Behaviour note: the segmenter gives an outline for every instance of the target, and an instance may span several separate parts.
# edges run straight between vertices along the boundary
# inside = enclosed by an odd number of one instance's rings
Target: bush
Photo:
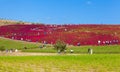
[[[66,49],[66,43],[64,41],[58,40],[57,41],[54,45],[54,47],[57,51],[59,53],[64,52]]]
[[[0,46],[0,51],[4,51],[5,49],[5,47],[4,46]]]

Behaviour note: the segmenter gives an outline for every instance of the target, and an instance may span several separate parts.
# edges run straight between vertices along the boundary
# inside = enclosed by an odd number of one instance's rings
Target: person
[[[10,53],[14,52],[13,51],[13,49],[10,49]]]
[[[93,49],[90,49],[90,54],[93,54]]]
[[[17,48],[16,50],[15,48],[15,52],[18,52]]]
[[[88,48],[88,52],[90,55],[90,48]]]
[[[67,31],[66,27],[65,30],[66,31]]]
[[[89,54],[93,54],[93,50],[90,48],[89,47],[88,52]]]
[[[73,53],[73,50],[70,50],[70,53]]]
[[[98,39],[98,45],[102,44],[101,43],[100,39],[99,41]]]
[[[80,42],[79,43],[78,41],[77,46],[80,46]]]
[[[119,40],[116,40],[116,44],[118,44]]]
[[[40,45],[39,49],[40,48],[42,48],[44,47]]]
[[[8,53],[8,49],[6,49],[6,53]]]
[[[105,45],[105,41],[103,41],[104,46]]]

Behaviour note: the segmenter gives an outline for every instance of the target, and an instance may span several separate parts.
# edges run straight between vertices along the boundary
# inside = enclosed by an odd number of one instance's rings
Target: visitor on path
[[[70,49],[70,53],[73,53],[75,51],[71,50]]]
[[[88,50],[88,54],[93,54],[93,51],[90,47]]]
[[[4,50],[7,52],[5,53],[8,53],[8,49]]]
[[[17,48],[16,50],[15,48],[15,52],[18,52]]]

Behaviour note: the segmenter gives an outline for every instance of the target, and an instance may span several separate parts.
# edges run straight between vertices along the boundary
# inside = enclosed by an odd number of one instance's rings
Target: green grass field
[[[0,56],[0,72],[120,72],[120,45],[109,45],[107,46],[72,46],[68,46],[67,49],[67,53],[71,53],[70,52],[71,49],[75,51],[73,52],[80,55],[68,54],[61,54],[50,56]],[[45,53],[56,53],[56,50],[55,50],[49,45],[48,44],[46,48],[40,48],[38,47],[42,44],[38,43],[32,43],[21,41],[15,41],[8,39],[0,38],[0,46],[4,46],[4,47],[9,49],[14,48],[16,48],[22,50],[24,52],[33,52],[38,53],[36,52]],[[92,48],[93,50],[93,55],[91,55],[87,54],[88,48]],[[29,49],[22,49],[26,46]]]
[[[24,47],[31,48],[37,48],[42,44],[38,43],[28,42],[23,41],[13,40],[5,38],[1,38],[0,36],[0,47],[3,46],[7,49],[23,49]]]
[[[3,46],[6,48],[4,49],[19,49],[23,51],[24,52],[34,52],[49,53],[56,53],[56,49],[55,51],[54,48],[49,45],[48,44],[46,48],[39,49],[41,48],[39,48],[41,44],[39,43],[27,42],[15,40],[12,40],[4,38],[0,38],[0,47]],[[92,48],[95,55],[96,54],[112,54],[110,53],[115,54],[119,54],[120,52],[120,45],[109,45],[107,46],[68,46],[67,49],[67,53],[70,53],[71,48],[73,51],[74,49],[74,53],[83,53],[81,54],[85,53],[88,53],[88,48]],[[25,50],[24,47],[25,47],[29,48]]]
[[[83,54],[86,53],[84,54],[88,53],[88,48],[92,48],[93,49],[93,53],[96,54],[112,54],[110,53],[115,54],[119,54],[120,52],[120,45],[110,45],[106,46],[75,46],[67,47],[67,52],[65,53],[70,53],[71,48],[73,51],[74,49],[74,53],[79,53]],[[49,48],[45,48],[39,49],[41,48],[33,49],[21,50],[24,52],[36,52],[49,53],[54,53],[57,51],[53,49],[55,48],[51,47],[47,47]]]
[[[81,55],[64,55],[48,56],[0,56],[0,72],[120,72],[120,55],[118,54],[104,54],[90,55],[85,54]]]

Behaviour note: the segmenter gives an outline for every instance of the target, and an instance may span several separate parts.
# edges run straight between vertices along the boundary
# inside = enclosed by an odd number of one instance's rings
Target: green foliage
[[[0,46],[0,51],[4,51],[5,49],[5,47],[4,46]]]
[[[54,48],[60,53],[66,50],[66,43],[63,41],[59,40],[54,44]]]

